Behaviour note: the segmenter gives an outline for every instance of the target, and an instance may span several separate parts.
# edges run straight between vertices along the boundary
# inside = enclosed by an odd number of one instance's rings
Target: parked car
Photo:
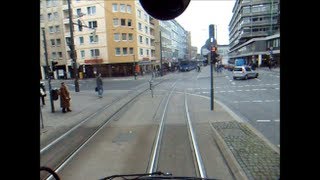
[[[238,79],[236,78],[244,79],[253,78],[257,78],[259,74],[253,70],[248,66],[235,66],[233,69],[233,79]]]

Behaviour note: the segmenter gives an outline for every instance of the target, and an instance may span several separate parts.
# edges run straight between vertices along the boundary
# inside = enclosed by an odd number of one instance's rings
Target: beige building
[[[160,63],[160,32],[159,21],[153,18],[146,13],[138,1],[117,1],[103,0],[89,1],[71,0],[70,6],[72,10],[73,36],[76,53],[76,61],[80,78],[93,77],[100,72],[104,77],[117,76],[130,76],[134,74],[135,69],[147,73]],[[54,74],[55,78],[73,78],[73,63],[70,57],[70,35],[69,10],[67,0],[41,0],[40,21],[41,28],[44,28],[45,32],[49,66],[50,66],[52,61],[57,62],[56,69]],[[42,79],[45,77],[46,67],[43,44],[43,36],[41,33],[41,46],[40,50]],[[180,49],[179,53],[183,52]]]

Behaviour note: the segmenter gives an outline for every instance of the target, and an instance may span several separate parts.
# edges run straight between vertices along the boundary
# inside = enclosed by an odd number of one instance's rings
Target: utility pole
[[[163,71],[162,58],[162,41],[161,38],[162,40],[161,35],[161,28],[160,30],[160,75],[163,76]]]
[[[136,67],[135,58],[135,54],[133,54],[133,58],[134,62],[133,68],[134,72],[133,70],[135,80],[137,80],[137,76]]]
[[[48,60],[47,48],[46,43],[45,28],[42,28],[43,37],[44,45],[45,56],[46,68],[46,72],[48,79],[49,92],[50,98],[51,108],[51,112],[53,113],[55,112],[54,103],[52,98],[52,94],[51,79],[51,73],[52,71],[49,65]]]
[[[72,17],[72,13],[70,0],[67,0],[68,2],[69,17],[70,33],[70,42],[69,47],[71,52],[70,54],[72,61],[73,67],[74,81],[75,88],[75,92],[79,92],[80,91],[79,86],[79,84],[78,69],[76,60],[77,58],[74,43],[73,26]]]

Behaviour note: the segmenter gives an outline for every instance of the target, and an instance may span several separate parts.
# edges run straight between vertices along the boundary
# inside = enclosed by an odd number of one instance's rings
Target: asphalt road
[[[226,70],[219,74],[214,73],[214,98],[223,103],[244,120],[248,122],[259,131],[272,143],[277,146],[280,144],[280,77],[279,73],[262,70],[259,70],[259,77],[257,78],[245,80],[233,80],[231,71],[226,71]],[[202,67],[202,71],[197,75],[198,87],[193,88],[195,93],[210,97],[210,66]],[[197,73],[193,71],[188,73]]]

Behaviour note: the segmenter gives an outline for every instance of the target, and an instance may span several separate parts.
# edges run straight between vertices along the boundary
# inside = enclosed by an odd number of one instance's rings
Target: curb
[[[233,155],[233,153],[232,153],[223,139],[210,122],[209,124],[214,133],[214,137],[213,137],[218,145],[218,146],[224,157],[224,159],[225,159],[235,178],[235,179],[240,180],[248,180],[248,178],[245,173],[242,169],[240,165],[238,163],[236,159]]]
[[[231,111],[230,108],[229,108],[221,102],[217,100],[213,100],[216,102],[225,109],[225,111],[231,115],[234,119],[240,123],[242,123],[246,125],[251,131],[261,139],[270,147],[277,153],[280,154],[280,149],[278,148],[262,135],[259,131],[254,128],[251,124],[244,120],[240,117]]]

